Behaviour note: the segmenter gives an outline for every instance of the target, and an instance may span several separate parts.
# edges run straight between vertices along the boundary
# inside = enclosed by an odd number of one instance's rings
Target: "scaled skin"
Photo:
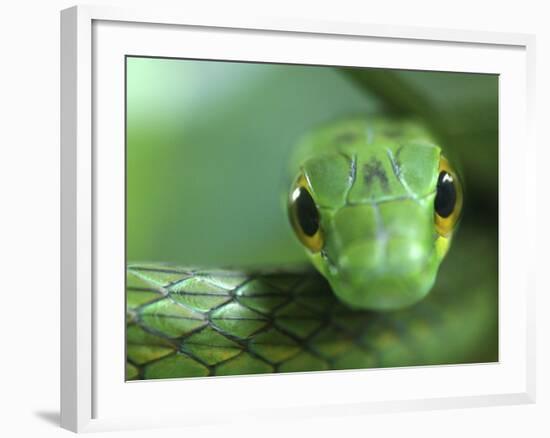
[[[421,125],[411,121],[359,118],[339,122],[321,129],[303,140],[297,150],[295,175],[303,175],[320,214],[320,224],[324,239],[323,249],[316,253],[308,251],[313,264],[328,280],[335,294],[345,303],[354,308],[381,310],[391,310],[406,307],[422,299],[433,286],[439,266],[449,247],[451,236],[440,237],[434,228],[434,204],[441,152]]]

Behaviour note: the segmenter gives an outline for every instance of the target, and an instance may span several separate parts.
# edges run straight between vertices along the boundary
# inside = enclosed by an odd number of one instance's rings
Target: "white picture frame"
[[[195,16],[187,11],[131,10],[104,7],[78,6],[61,12],[61,394],[61,426],[77,432],[200,424],[250,418],[303,417],[344,414],[527,403],[535,400],[534,297],[533,264],[523,254],[534,254],[535,211],[522,205],[534,205],[535,172],[527,167],[524,156],[536,153],[532,132],[535,36],[530,35],[348,23],[235,17]],[[366,61],[354,58],[354,49],[363,44],[371,44],[374,57],[367,66],[495,73],[501,75],[499,110],[500,164],[499,327],[500,359],[496,364],[471,365],[279,375],[272,375],[125,383],[123,370],[124,348],[123,288],[124,265],[120,261],[124,254],[124,222],[119,212],[124,203],[123,142],[120,137],[124,120],[121,66],[125,54],[346,65],[365,65]],[[175,392],[183,393],[195,396],[192,403],[174,403]],[[229,38],[225,47],[219,48],[220,38]],[[119,298],[104,291],[121,290]],[[284,392],[294,388],[292,401]],[[216,404],[207,396],[218,393]],[[514,185],[506,177],[514,171]]]

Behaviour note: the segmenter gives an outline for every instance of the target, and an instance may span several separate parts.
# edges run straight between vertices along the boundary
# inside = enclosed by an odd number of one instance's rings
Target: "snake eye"
[[[437,184],[437,190],[434,204],[436,229],[439,235],[444,236],[448,236],[454,229],[460,217],[463,200],[463,193],[460,181],[455,171],[454,171],[445,157],[441,156],[439,168],[439,174]]]
[[[324,242],[322,231],[320,225],[320,215],[314,200],[309,190],[306,178],[303,175],[298,178],[291,191],[290,196],[288,210],[291,224],[298,238],[304,246],[313,252],[318,252],[322,249]]]

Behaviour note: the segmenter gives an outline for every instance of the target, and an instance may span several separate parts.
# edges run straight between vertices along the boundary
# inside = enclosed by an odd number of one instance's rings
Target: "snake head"
[[[462,189],[457,176],[437,146],[430,142],[417,141],[412,142],[394,141],[382,136],[379,141],[360,139],[342,148],[323,149],[303,161],[298,175],[290,191],[289,204],[289,218],[296,235],[307,251],[314,265],[328,280],[336,296],[349,306],[362,309],[385,310],[399,309],[416,303],[430,292],[435,282],[439,266],[447,251],[462,208]]]

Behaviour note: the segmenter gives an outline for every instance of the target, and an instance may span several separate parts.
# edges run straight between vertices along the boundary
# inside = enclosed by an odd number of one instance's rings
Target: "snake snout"
[[[395,238],[385,241],[373,241],[359,242],[348,247],[339,257],[338,263],[343,277],[352,283],[368,284],[371,280],[387,277],[402,277],[413,276],[425,266],[429,253],[428,249],[420,241],[403,238]]]
[[[433,197],[427,197],[421,200],[405,199],[346,206],[340,209],[335,215],[326,233],[326,258],[331,264],[331,269],[325,271],[335,293],[343,302],[355,307],[379,310],[388,310],[408,306],[419,300],[427,294],[433,285],[437,273],[438,261],[434,249]]]
[[[432,254],[422,241],[409,238],[396,237],[385,241],[375,240],[358,242],[349,246],[341,254],[337,261],[338,269],[338,275],[331,280],[334,291],[342,300],[355,307],[389,310],[410,305],[427,294],[433,284],[435,277],[435,271],[428,269],[433,261]]]

